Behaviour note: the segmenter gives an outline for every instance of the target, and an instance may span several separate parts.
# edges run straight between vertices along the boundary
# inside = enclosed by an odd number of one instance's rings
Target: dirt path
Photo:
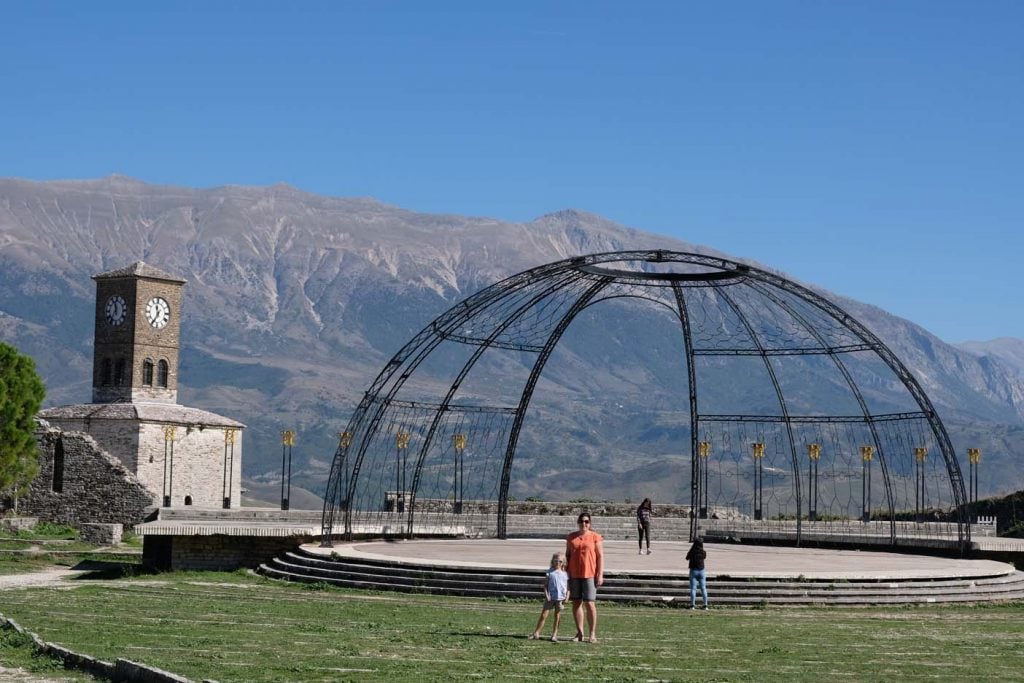
[[[84,573],[83,570],[78,570],[66,568],[51,568],[39,571],[27,573],[4,575],[0,575],[0,591],[34,587],[58,586],[69,578]]]
[[[82,681],[82,678],[54,678],[42,677],[20,668],[10,668],[0,665],[0,682],[9,683],[65,683],[73,681]]]

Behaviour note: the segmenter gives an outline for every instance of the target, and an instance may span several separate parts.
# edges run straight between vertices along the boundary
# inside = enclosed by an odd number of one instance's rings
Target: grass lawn
[[[743,681],[1016,680],[1024,679],[1024,606],[821,609],[817,608],[717,609],[706,613],[659,607],[600,604],[599,644],[526,640],[540,610],[540,600],[523,602],[305,588],[297,585],[280,584],[242,573],[173,573],[106,581],[74,580],[72,588],[11,590],[0,594],[0,611],[46,639],[109,661],[121,657],[150,664],[198,680],[238,681],[445,680],[454,677],[485,679],[658,681],[663,680]],[[559,632],[566,639],[575,633],[568,613]],[[9,648],[0,644],[0,662]]]
[[[30,572],[60,566],[71,567],[88,560],[109,560],[113,558],[122,563],[141,564],[141,539],[132,535],[127,535],[123,543],[115,548],[99,548],[95,545],[77,540],[77,532],[71,527],[42,522],[31,529],[17,532],[0,531],[0,576]]]
[[[60,662],[54,658],[36,656],[31,646],[28,636],[21,635],[12,630],[0,630],[0,680],[40,680],[42,676],[48,681],[93,681],[98,680],[84,673],[63,669]],[[15,671],[31,673],[32,678],[25,678],[23,673],[20,677],[15,677]]]

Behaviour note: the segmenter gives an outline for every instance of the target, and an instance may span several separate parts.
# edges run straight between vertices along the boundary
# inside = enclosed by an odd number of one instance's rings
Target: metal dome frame
[[[840,306],[806,287],[766,270],[716,256],[660,250],[599,253],[569,258],[521,272],[469,296],[430,322],[392,357],[366,391],[339,440],[328,479],[322,522],[323,539],[329,544],[332,536],[352,537],[360,515],[382,513],[366,501],[379,499],[381,491],[363,492],[368,473],[381,471],[393,451],[396,488],[389,504],[390,533],[411,537],[417,534],[417,507],[426,465],[433,458],[455,458],[452,477],[443,481],[456,500],[448,515],[460,513],[465,476],[460,463],[467,437],[445,422],[457,413],[460,423],[476,420],[495,442],[495,464],[500,460],[494,535],[506,538],[511,476],[524,420],[544,368],[569,325],[587,307],[610,298],[639,297],[672,309],[682,335],[688,387],[689,431],[689,456],[691,537],[699,532],[707,515],[709,430],[748,424],[767,425],[775,436],[779,462],[789,465],[790,509],[795,505],[796,540],[799,545],[806,520],[815,522],[817,455],[802,469],[797,431],[813,424],[856,424],[867,446],[860,446],[866,472],[877,453],[884,488],[888,543],[896,546],[903,534],[896,521],[906,504],[895,500],[893,464],[904,444],[926,440],[943,455],[936,466],[941,498],[947,502],[961,552],[969,541],[963,477],[948,435],[928,396],[909,370],[880,339]],[[770,414],[721,414],[702,409],[698,359],[748,357],[765,370],[778,408]],[[817,356],[837,372],[858,407],[853,414],[832,414],[827,411],[792,412],[775,365],[793,357]],[[455,401],[461,385],[485,352],[495,348],[533,355],[534,360],[514,406]],[[425,401],[407,401],[401,394],[421,366],[442,344],[466,345],[472,350],[441,396]],[[853,359],[881,360],[912,400],[909,409],[883,412],[874,407],[855,377]],[[388,431],[388,415],[397,410],[416,411],[412,430],[393,418],[397,432]],[[765,445],[754,443],[755,487]],[[884,432],[917,424],[914,435],[900,431],[894,443]],[[916,449],[917,465],[924,466],[925,448]],[[864,522],[871,518],[870,504],[865,503]],[[694,315],[702,313],[710,321],[694,322]],[[410,430],[419,446],[410,449]],[[764,332],[775,324],[774,338]],[[806,476],[808,491],[801,491]]]

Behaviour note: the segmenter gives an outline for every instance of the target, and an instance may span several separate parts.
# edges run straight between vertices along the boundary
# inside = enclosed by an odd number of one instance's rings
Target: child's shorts
[[[557,612],[561,612],[564,605],[564,601],[552,600],[545,600],[543,606],[543,610],[547,611],[552,610]]]

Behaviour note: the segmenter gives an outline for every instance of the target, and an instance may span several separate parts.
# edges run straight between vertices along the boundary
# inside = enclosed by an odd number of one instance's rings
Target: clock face
[[[108,298],[105,305],[105,318],[108,324],[112,326],[119,326],[125,321],[127,309],[125,301],[120,295],[115,295]]]
[[[166,326],[169,320],[170,314],[170,307],[166,300],[159,297],[155,297],[150,299],[146,305],[146,317],[151,326],[155,328],[160,329]]]

